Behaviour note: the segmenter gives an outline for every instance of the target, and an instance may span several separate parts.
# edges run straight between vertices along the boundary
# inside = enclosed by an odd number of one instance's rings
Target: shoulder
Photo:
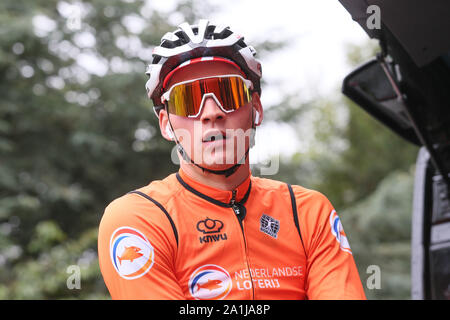
[[[288,189],[288,184],[284,182],[272,179],[252,176],[251,183],[252,181],[252,191],[255,190],[260,192],[264,194],[265,195],[278,195],[287,196],[289,192]]]
[[[276,180],[271,179],[254,177],[252,180],[260,191],[261,189],[264,194],[273,193],[281,196],[286,199],[290,199],[292,205],[296,207],[298,217],[299,221],[303,228],[312,229],[316,229],[320,225],[326,225],[327,221],[334,210],[333,206],[327,197],[319,191],[311,189],[298,185],[292,185]]]
[[[279,192],[290,193],[289,186],[292,191],[292,193],[295,198],[297,205],[301,204],[322,203],[330,203],[327,197],[319,191],[311,189],[298,185],[291,185],[285,182],[280,181],[272,179],[257,177],[252,177],[252,182],[257,188],[262,189],[267,192]]]
[[[130,211],[127,209],[133,209],[150,210],[158,208],[157,204],[164,205],[179,192],[179,186],[176,182],[175,174],[172,174],[161,180],[155,180],[147,185],[131,191],[115,199],[106,206],[105,213],[111,213],[119,211]],[[152,202],[156,207],[151,205],[149,206]]]
[[[298,203],[304,206],[320,206],[318,207],[327,206],[331,206],[331,202],[329,201],[328,197],[321,192],[317,190],[305,188],[305,187],[297,185],[292,185],[292,189],[296,199]]]
[[[322,193],[316,190],[308,189],[297,185],[293,185],[292,188],[295,196],[297,208],[297,215],[301,231],[304,237],[306,247],[308,252],[318,244],[316,243],[320,243],[324,237],[331,237],[333,234],[332,227],[338,217],[336,212],[330,200]]]
[[[335,211],[333,206],[328,197],[321,192],[317,190],[310,189],[300,186],[296,185],[292,185],[293,194],[294,194],[296,201],[299,219],[306,225],[310,227],[316,226],[318,224],[322,225],[326,224],[330,215]]]
[[[170,185],[172,179],[171,175],[165,179],[154,181],[148,185],[130,192],[115,199],[110,203],[106,207],[99,226],[99,238],[112,234],[118,228],[128,227],[139,230],[145,234],[157,233],[162,234],[166,234],[168,238],[173,238],[171,218],[165,208],[166,203],[177,191],[175,187]]]

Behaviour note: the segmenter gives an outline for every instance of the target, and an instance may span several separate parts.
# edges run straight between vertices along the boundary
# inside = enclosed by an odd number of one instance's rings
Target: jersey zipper
[[[255,299],[254,285],[251,273],[250,266],[248,258],[248,252],[246,239],[244,231],[244,222],[243,220],[245,216],[245,213],[246,209],[244,205],[237,202],[236,201],[236,195],[237,191],[236,189],[232,191],[232,199],[231,199],[229,204],[233,210],[234,213],[237,218],[242,232],[242,236],[244,241],[246,260],[246,262],[250,278],[252,290],[252,299]]]

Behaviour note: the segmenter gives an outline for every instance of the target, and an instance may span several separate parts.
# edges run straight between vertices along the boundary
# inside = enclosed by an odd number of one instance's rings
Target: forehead
[[[165,88],[169,88],[173,85],[180,82],[205,77],[221,75],[228,75],[233,74],[245,76],[244,75],[241,70],[236,66],[230,63],[222,61],[207,61],[209,60],[190,64],[188,64],[174,71],[167,80],[167,85],[166,83]]]

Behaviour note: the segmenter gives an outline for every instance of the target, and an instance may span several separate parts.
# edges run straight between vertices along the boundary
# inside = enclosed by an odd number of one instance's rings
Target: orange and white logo
[[[202,266],[194,271],[191,276],[189,282],[189,290],[192,296],[193,297],[198,300],[204,300],[208,299],[215,300],[222,300],[228,295],[232,287],[232,280],[228,272],[223,268],[216,265],[211,264]]]
[[[154,259],[154,249],[146,237],[139,230],[129,227],[122,227],[115,230],[110,241],[110,253],[112,262],[116,270],[121,277],[129,280],[139,278],[148,272],[153,265]]]
[[[335,210],[332,210],[331,214],[329,219],[331,227],[331,231],[340,245],[340,249],[351,254],[352,254],[352,252],[347,238],[345,233],[341,222],[340,219]]]

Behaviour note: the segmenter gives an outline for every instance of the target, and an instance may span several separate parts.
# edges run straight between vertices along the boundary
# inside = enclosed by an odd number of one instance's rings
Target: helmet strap
[[[235,173],[240,166],[244,163],[248,156],[250,148],[252,148],[255,144],[255,136],[256,126],[255,128],[253,109],[252,109],[252,129],[250,137],[250,145],[247,149],[244,155],[238,163],[227,169],[221,170],[214,170],[203,167],[194,162],[189,156],[179,141],[171,124],[168,110],[167,109],[168,122],[173,133],[174,139],[177,146],[177,149],[181,156],[182,156],[183,160],[194,165],[199,168],[204,172],[207,172],[218,175],[225,175],[225,177],[228,177]]]

